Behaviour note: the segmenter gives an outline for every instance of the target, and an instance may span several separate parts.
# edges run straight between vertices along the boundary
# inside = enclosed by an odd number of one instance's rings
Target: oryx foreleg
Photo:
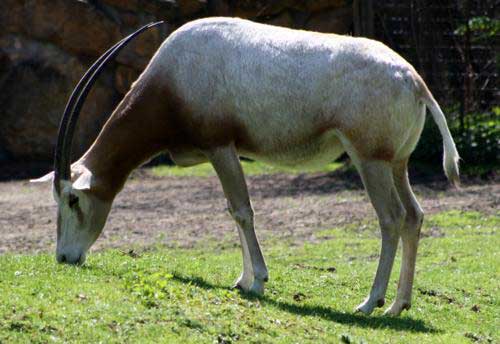
[[[214,167],[218,175],[222,185],[224,193],[227,199],[230,213],[237,224],[242,248],[243,258],[243,271],[235,286],[244,290],[260,294],[264,293],[264,284],[268,279],[268,271],[254,229],[253,213],[243,172],[239,159],[233,144],[228,146],[216,148],[206,153],[208,158]]]

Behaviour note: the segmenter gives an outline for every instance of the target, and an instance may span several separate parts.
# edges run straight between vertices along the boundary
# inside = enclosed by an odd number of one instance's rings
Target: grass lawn
[[[247,175],[277,174],[279,173],[294,174],[322,172],[325,173],[333,171],[343,166],[343,163],[333,162],[326,165],[315,166],[297,169],[285,167],[274,166],[256,161],[241,161],[246,176]],[[184,176],[197,177],[214,176],[216,175],[215,171],[210,163],[204,163],[196,166],[186,168],[175,166],[162,165],[156,166],[151,169],[153,175],[162,177],[169,176]]]
[[[90,342],[219,343],[243,342],[266,343],[444,343],[499,342],[499,267],[498,250],[500,242],[497,230],[500,226],[499,217],[489,217],[479,213],[451,211],[428,217],[425,221],[419,254],[412,309],[398,318],[383,317],[381,308],[369,317],[353,313],[353,309],[367,294],[376,268],[379,246],[378,231],[374,223],[370,223],[361,230],[357,228],[336,228],[318,233],[319,243],[293,246],[271,239],[263,243],[271,278],[264,297],[253,297],[228,288],[239,274],[241,262],[240,251],[234,244],[209,242],[191,250],[157,248],[136,254],[112,250],[91,254],[84,267],[74,267],[56,264],[53,255],[0,255],[0,343]],[[399,265],[398,259],[390,284],[387,303],[394,298]]]

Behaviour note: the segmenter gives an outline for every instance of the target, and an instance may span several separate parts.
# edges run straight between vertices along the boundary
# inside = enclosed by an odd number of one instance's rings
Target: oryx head
[[[53,181],[53,195],[58,205],[57,218],[57,235],[56,258],[59,263],[79,264],[83,264],[85,260],[87,251],[96,240],[102,231],[111,208],[112,200],[101,196],[98,183],[90,170],[83,166],[76,163],[71,168],[71,177],[68,179],[57,178],[57,173],[52,172],[43,177],[31,181],[38,182]]]
[[[102,196],[102,185],[89,169],[82,164],[78,163],[71,165],[71,147],[78,117],[83,104],[93,84],[108,61],[112,60],[121,49],[136,36],[147,29],[163,23],[158,22],[146,25],[114,45],[95,62],[84,75],[70,96],[61,120],[55,154],[54,171],[38,179],[31,181],[36,182],[52,181],[54,197],[58,205],[57,220],[57,240],[56,257],[58,262],[74,264],[81,264],[85,261],[86,253],[102,231],[111,207],[112,200]]]

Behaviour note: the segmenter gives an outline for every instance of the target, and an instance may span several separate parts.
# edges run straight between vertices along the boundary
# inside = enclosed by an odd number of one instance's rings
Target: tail
[[[434,120],[438,127],[443,139],[443,147],[444,151],[443,162],[443,166],[445,174],[450,181],[455,187],[459,187],[460,182],[459,173],[458,162],[460,158],[447,124],[446,119],[440,107],[424,83],[424,91],[421,100],[426,104],[432,115]]]

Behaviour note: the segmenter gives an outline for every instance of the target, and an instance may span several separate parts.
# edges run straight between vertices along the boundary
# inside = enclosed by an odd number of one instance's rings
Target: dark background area
[[[462,167],[466,173],[487,178],[494,177],[499,166],[500,120],[500,93],[498,87],[499,55],[499,0],[439,0],[374,1],[322,0],[315,1],[287,0],[254,1],[246,0],[21,0],[2,0],[0,7],[0,179],[13,179],[34,176],[50,170],[59,121],[67,98],[83,73],[97,57],[115,42],[145,23],[158,20],[168,21],[168,27],[149,31],[131,44],[103,74],[91,93],[82,113],[75,142],[75,158],[86,150],[113,109],[145,66],[156,49],[172,30],[193,19],[209,16],[235,16],[293,28],[364,36],[381,40],[411,62],[423,77],[442,106],[463,160]],[[434,123],[428,123],[412,160],[423,166],[431,166],[430,170],[440,173],[442,140]]]

